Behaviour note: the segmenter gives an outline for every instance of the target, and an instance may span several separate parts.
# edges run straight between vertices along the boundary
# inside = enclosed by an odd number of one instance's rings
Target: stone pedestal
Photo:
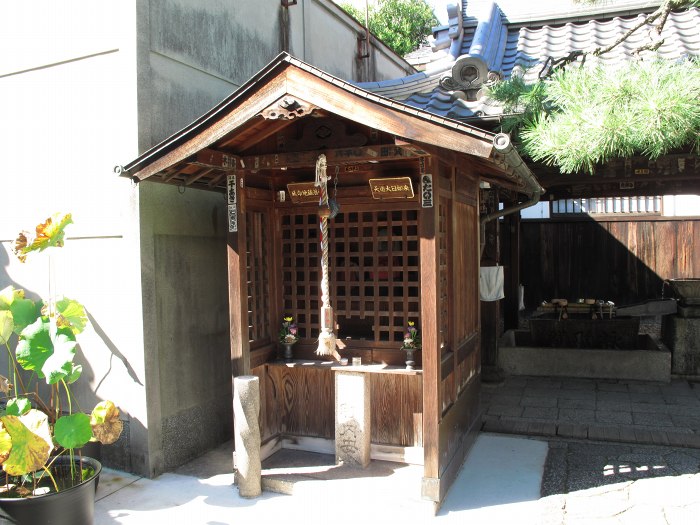
[[[369,465],[370,459],[371,418],[370,407],[370,380],[369,375],[361,372],[345,371],[336,371],[335,376],[335,441],[336,463],[365,467]]]
[[[234,379],[234,392],[233,407],[234,419],[236,470],[235,480],[241,496],[247,498],[253,498],[261,495],[261,458],[260,454],[261,442],[259,427],[260,400],[259,389],[259,378],[255,376],[239,376]]]
[[[662,327],[662,339],[672,352],[672,374],[700,376],[700,307],[680,307],[677,315],[664,317]],[[697,313],[699,317],[692,317]]]

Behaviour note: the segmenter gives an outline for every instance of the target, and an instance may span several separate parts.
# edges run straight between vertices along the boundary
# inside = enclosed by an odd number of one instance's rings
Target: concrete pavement
[[[221,447],[173,472],[165,474],[153,480],[139,478],[108,470],[102,476],[98,490],[95,525],[127,524],[132,525],[170,524],[207,525],[239,524],[394,523],[413,524],[434,523],[536,523],[542,473],[547,453],[546,442],[515,437],[483,434],[479,437],[437,516],[433,515],[430,505],[420,499],[420,479],[423,467],[373,461],[369,472],[363,469],[345,470],[341,476],[322,469],[304,472],[306,479],[295,484],[293,496],[264,491],[257,499],[244,499],[239,496],[230,470],[231,444]]]
[[[700,509],[700,449],[555,439],[548,441],[523,437],[481,433],[437,516],[433,516],[417,494],[421,471],[419,467],[373,462],[375,477],[356,470],[356,477],[337,476],[325,481],[322,474],[295,487],[294,496],[266,492],[259,498],[251,500],[240,498],[229,471],[230,445],[222,447],[172,473],[164,474],[153,481],[106,470],[101,479],[96,506],[95,525],[127,524],[142,525],[156,523],[202,525],[286,523],[290,524],[369,523],[439,524],[598,525],[640,524],[649,525],[696,525]]]
[[[319,457],[304,470],[294,470],[292,496],[265,491],[259,499],[240,499],[230,471],[231,444],[227,444],[171,473],[149,480],[106,469],[99,484],[95,525],[168,523],[200,525],[294,523],[425,523],[601,525],[615,524],[686,525],[698,523],[700,512],[700,448],[696,439],[700,430],[700,393],[693,382],[675,380],[670,384],[631,382],[512,377],[499,385],[484,385],[483,407],[485,415],[483,429],[437,516],[432,515],[430,505],[419,498],[421,466],[373,461],[367,470],[336,468],[332,456]],[[290,466],[281,458],[266,463],[270,476]]]

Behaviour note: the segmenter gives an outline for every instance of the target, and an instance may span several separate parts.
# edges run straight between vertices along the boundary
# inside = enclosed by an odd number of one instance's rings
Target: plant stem
[[[22,394],[26,395],[26,388],[22,380],[21,376],[18,372],[17,367],[17,363],[13,355],[8,343],[5,343],[6,348],[8,353],[9,360],[12,365],[13,385],[15,385],[15,397],[18,394],[17,385],[18,380],[20,385]]]
[[[58,493],[59,489],[56,481],[53,475],[51,474],[50,469],[58,456],[55,456],[49,463],[49,464],[42,467],[44,473],[39,477],[38,482],[40,482],[44,475],[48,475],[53,485],[56,492]],[[35,476],[31,476],[35,479],[35,486],[37,481]]]
[[[72,409],[71,394],[69,389],[64,379],[61,379],[61,384],[63,384],[63,386],[66,392],[66,394],[68,405],[68,410],[69,414],[72,414]]]

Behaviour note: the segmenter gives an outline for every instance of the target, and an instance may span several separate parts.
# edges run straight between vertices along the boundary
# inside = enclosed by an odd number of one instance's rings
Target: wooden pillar
[[[438,229],[439,177],[436,173],[433,177],[433,207],[421,209],[419,225],[420,247],[421,315],[423,384],[423,424],[424,472],[422,492],[424,496],[429,498],[435,491],[435,486],[439,480],[439,461],[440,457],[439,426],[441,412],[440,389],[439,304],[439,287],[438,276],[439,260]]]
[[[246,271],[247,266],[246,253],[246,237],[245,198],[243,186],[243,180],[242,176],[230,175],[228,179],[228,207],[227,211],[228,223],[227,245],[230,334],[230,346],[232,373],[233,377],[250,374],[250,354],[248,328],[248,306],[247,301],[248,295]]]
[[[481,301],[481,333],[482,379],[487,382],[501,379],[501,375],[498,366],[498,342],[500,335],[500,301]],[[499,239],[499,219],[494,219],[485,223],[482,232],[484,236],[484,246],[481,256],[480,266],[494,266],[500,262]],[[497,190],[492,190],[486,193],[486,213],[491,213],[498,210],[499,199]]]
[[[517,329],[519,325],[519,298],[520,276],[520,212],[509,215],[505,219],[505,234],[506,238],[505,269],[504,328],[506,330]]]

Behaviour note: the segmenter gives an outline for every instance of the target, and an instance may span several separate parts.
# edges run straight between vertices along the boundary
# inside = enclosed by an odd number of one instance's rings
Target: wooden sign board
[[[227,178],[227,205],[229,229],[230,234],[238,231],[237,218],[237,181],[235,175],[229,175]]]
[[[370,188],[374,199],[382,199],[413,198],[414,194],[410,177],[397,177],[393,178],[369,179]]]
[[[432,174],[421,174],[421,204],[423,208],[432,208],[434,199],[433,198],[433,183]]]
[[[309,203],[311,202],[318,203],[320,199],[320,187],[315,186],[314,182],[305,182],[303,183],[288,183],[287,188],[292,202],[296,204],[301,203]]]

